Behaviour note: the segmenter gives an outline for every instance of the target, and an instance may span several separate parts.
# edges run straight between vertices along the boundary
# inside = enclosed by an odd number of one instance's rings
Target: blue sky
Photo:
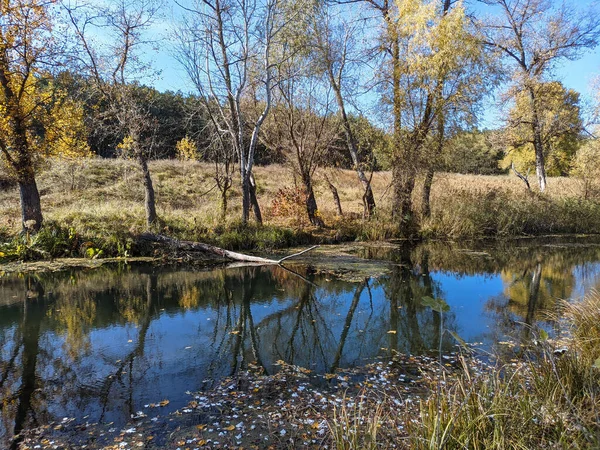
[[[191,84],[189,83],[183,70],[172,55],[172,45],[173,39],[169,38],[170,26],[174,23],[173,14],[180,14],[176,9],[171,11],[165,11],[165,19],[157,23],[153,28],[153,33],[165,36],[164,40],[160,43],[157,53],[147,55],[155,61],[154,66],[160,71],[160,75],[154,79],[151,84],[161,91],[166,90],[188,92],[192,90]],[[591,83],[594,78],[600,76],[600,46],[594,50],[587,52],[578,61],[563,61],[557,65],[552,78],[561,81],[568,88],[574,89],[582,94],[582,102],[591,101]],[[493,128],[501,125],[499,118],[500,113],[494,98],[490,98],[484,108],[479,127],[484,128]],[[595,8],[600,15],[600,2],[596,0],[573,0],[569,2],[579,8]],[[494,14],[494,9],[480,3],[475,0],[468,0],[470,7],[478,14]]]

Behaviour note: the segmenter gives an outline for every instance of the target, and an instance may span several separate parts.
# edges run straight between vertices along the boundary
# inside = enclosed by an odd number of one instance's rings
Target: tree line
[[[75,158],[94,154],[105,157],[120,155],[136,160],[143,175],[147,225],[152,226],[157,220],[152,175],[147,161],[161,156],[213,161],[224,214],[236,170],[239,174],[242,196],[242,223],[262,219],[253,172],[255,163],[287,162],[302,190],[308,216],[313,225],[323,226],[313,189],[315,172],[321,166],[351,167],[362,190],[366,218],[378,209],[370,180],[375,169],[391,169],[392,216],[399,235],[414,236],[418,226],[413,197],[417,182],[423,182],[420,216],[430,215],[430,193],[436,170],[488,173],[511,169],[530,188],[529,171],[534,169],[539,190],[545,192],[547,175],[566,175],[574,169],[584,171],[587,162],[600,152],[581,110],[579,94],[552,78],[557,62],[574,60],[599,43],[600,17],[592,11],[548,0],[481,0],[468,2],[448,0],[188,0],[177,3],[169,38],[173,53],[192,87],[189,93],[159,92],[143,83],[157,74],[156,64],[148,56],[148,49],[157,44],[155,28],[164,18],[161,0],[111,0],[99,3],[76,0],[3,0],[0,4],[0,160],[19,186],[23,227],[36,232],[44,222],[36,178],[45,157],[56,156]],[[476,127],[482,116],[483,101],[499,91],[506,110],[503,129],[480,133]],[[367,115],[360,112],[368,103],[376,103],[378,110]]]

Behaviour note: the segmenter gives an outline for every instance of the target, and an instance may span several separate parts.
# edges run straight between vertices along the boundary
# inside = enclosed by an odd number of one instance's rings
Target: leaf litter
[[[190,401],[186,406],[170,414],[160,415],[161,408],[169,403],[168,399],[145,405],[144,409],[132,415],[130,423],[120,429],[111,424],[82,423],[75,418],[65,418],[59,423],[50,424],[27,432],[21,443],[20,449],[71,449],[75,450],[92,449],[123,450],[128,449],[151,449],[196,450],[213,448],[232,449],[336,448],[332,438],[335,426],[342,426],[350,433],[367,433],[369,425],[376,421],[377,437],[383,448],[410,448],[405,422],[418,418],[419,402],[435,389],[436,382],[442,379],[441,374],[458,368],[461,356],[457,353],[444,355],[442,367],[436,357],[398,355],[390,362],[378,362],[353,369],[335,370],[325,374],[316,374],[307,369],[277,361],[277,374],[267,376],[259,365],[249,364],[247,370],[225,379],[209,390],[190,394]],[[470,363],[474,370],[483,371],[489,368],[484,362],[473,359]]]

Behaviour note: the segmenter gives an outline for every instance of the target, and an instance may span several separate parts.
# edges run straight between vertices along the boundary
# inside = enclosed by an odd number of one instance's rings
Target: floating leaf
[[[397,334],[397,331],[395,330],[390,330],[386,333],[389,334]]]
[[[163,407],[167,406],[170,402],[169,400],[164,400],[160,402],[159,401],[159,406]]]
[[[458,334],[453,331],[449,330],[447,330],[451,335],[460,345],[462,347],[466,350],[468,351],[472,351],[471,350],[468,346],[468,345]]]
[[[450,307],[443,299],[437,298],[433,298],[429,296],[424,296],[426,297],[422,297],[421,302],[422,306],[428,307],[435,311],[442,313],[450,311]]]

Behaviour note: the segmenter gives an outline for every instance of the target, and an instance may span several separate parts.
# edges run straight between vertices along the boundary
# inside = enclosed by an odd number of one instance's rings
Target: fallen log
[[[276,260],[248,255],[223,249],[218,247],[203,243],[175,239],[161,234],[143,233],[138,237],[142,240],[150,242],[159,243],[180,251],[197,251],[212,254],[229,260],[253,263],[264,265],[279,265],[286,260],[301,255],[318,247],[318,245],[313,246],[300,252]]]

